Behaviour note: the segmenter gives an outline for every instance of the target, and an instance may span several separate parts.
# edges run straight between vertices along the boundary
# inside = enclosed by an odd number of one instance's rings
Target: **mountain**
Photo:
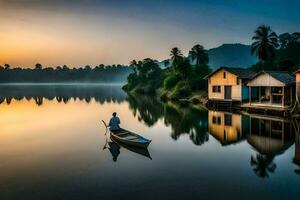
[[[246,68],[251,66],[257,62],[257,60],[255,56],[251,55],[250,48],[252,47],[249,45],[242,44],[236,43],[238,44],[224,44],[218,47],[214,48],[208,50],[209,60],[209,66],[214,70],[222,66],[233,67],[237,67]],[[167,59],[162,61],[158,61],[157,63],[161,68],[165,68],[167,63],[167,67],[171,65],[170,59]]]
[[[220,46],[215,48],[213,48],[208,50],[209,58],[209,66],[214,70],[219,67],[221,66],[236,67],[240,67],[244,68],[249,67],[257,62],[257,61],[256,57],[251,55],[250,50],[250,45],[238,44],[224,44]]]

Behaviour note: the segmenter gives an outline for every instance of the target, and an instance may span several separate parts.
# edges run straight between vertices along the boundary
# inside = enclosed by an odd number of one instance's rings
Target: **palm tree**
[[[194,61],[196,60],[196,64],[199,65],[204,64],[208,64],[209,60],[208,54],[207,52],[202,45],[197,44],[197,45],[194,46],[189,53],[190,56],[193,62]]]
[[[179,48],[175,47],[171,49],[171,53],[170,53],[172,64],[173,64],[177,65],[182,58],[183,56]]]
[[[251,161],[250,163],[256,175],[262,178],[270,177],[269,176],[269,172],[273,174],[276,168],[276,164],[273,162],[274,156],[271,156],[258,154],[255,156],[257,157],[251,156]]]
[[[260,26],[255,30],[255,34],[252,38],[253,42],[251,46],[251,55],[255,54],[258,58],[260,60],[263,62],[270,61],[275,55],[275,49],[279,46],[278,42],[278,38],[275,32],[273,32],[269,26],[263,25],[261,26]]]
[[[175,65],[175,69],[174,67],[176,73],[179,74],[184,81],[186,86],[188,83],[188,77],[191,71],[191,65],[188,58],[183,58],[177,63],[179,64]]]

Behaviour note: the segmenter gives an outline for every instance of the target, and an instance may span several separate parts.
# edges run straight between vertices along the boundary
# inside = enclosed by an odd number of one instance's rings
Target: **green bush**
[[[170,89],[174,87],[178,82],[179,81],[179,77],[177,76],[171,75],[165,79],[164,82],[164,88],[166,89]]]
[[[172,92],[170,98],[176,100],[181,99],[179,98],[184,98],[190,95],[192,91],[191,90],[191,89],[189,85],[184,83],[185,82],[179,82],[175,87]]]

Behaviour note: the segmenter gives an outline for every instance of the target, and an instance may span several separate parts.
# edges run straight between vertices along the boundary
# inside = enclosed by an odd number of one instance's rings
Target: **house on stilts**
[[[255,73],[249,69],[237,68],[221,67],[205,77],[208,81],[208,101],[207,106],[214,109],[225,108],[229,109],[234,108],[243,109],[252,112],[260,112],[272,114],[282,114],[286,115],[291,113],[296,102],[298,102],[298,110],[300,114],[300,69],[294,73],[283,71],[263,71]],[[297,78],[297,84],[295,83]]]
[[[249,102],[242,104],[242,107],[251,110],[275,111],[279,111],[285,113],[285,114],[290,111],[294,103],[296,91],[295,82],[295,78],[294,74],[288,72],[280,71],[262,71],[258,73],[248,81],[247,85],[249,88]]]
[[[232,105],[239,105],[243,102],[249,101],[249,93],[247,83],[247,81],[255,75],[255,74],[252,70],[248,69],[239,68],[221,67],[205,77],[208,81],[208,105],[211,107],[221,106],[226,107],[232,107]]]

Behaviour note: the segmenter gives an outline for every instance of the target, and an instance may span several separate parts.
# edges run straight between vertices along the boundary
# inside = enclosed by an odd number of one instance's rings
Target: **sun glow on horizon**
[[[290,10],[298,6],[291,7],[285,4],[277,3],[271,8],[265,3],[258,3],[245,7],[243,2],[238,4],[236,9],[232,7],[232,2],[225,3],[222,1],[214,3],[205,0],[188,2],[182,1],[138,1],[98,1],[94,0],[86,1],[56,1],[45,0],[41,1],[23,0],[16,0],[12,1],[0,0],[0,65],[7,63],[12,66],[33,67],[37,62],[46,67],[54,67],[64,65],[75,67],[88,65],[95,66],[101,64],[127,64],[133,59],[153,58],[159,60],[168,59],[170,49],[176,46],[186,55],[192,46],[199,43],[207,48],[213,48],[225,43],[240,43],[249,44],[254,30],[260,23],[267,23],[275,30],[290,32],[296,31],[300,20],[295,18],[295,14],[291,15]],[[252,12],[253,7],[260,9],[256,12]]]

